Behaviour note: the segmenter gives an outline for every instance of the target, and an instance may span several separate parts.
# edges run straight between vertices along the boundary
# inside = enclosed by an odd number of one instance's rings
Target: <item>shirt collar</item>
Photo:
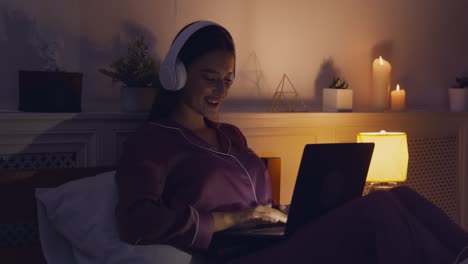
[[[231,143],[229,138],[221,131],[220,126],[221,128],[221,123],[213,121],[205,117],[204,120],[207,127],[215,129],[219,144],[220,144],[219,149],[212,145],[207,142],[196,134],[190,129],[182,125],[176,121],[170,118],[166,118],[158,120],[152,121],[152,122],[156,123],[173,128],[177,129],[187,137],[189,138],[191,142],[196,144],[204,148],[225,152],[229,152],[231,147]]]

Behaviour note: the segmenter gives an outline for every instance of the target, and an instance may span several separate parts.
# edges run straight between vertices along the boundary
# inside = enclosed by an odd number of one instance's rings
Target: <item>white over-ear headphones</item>
[[[186,69],[183,63],[178,59],[178,55],[181,49],[190,36],[200,29],[208,26],[215,25],[220,26],[214,22],[206,21],[197,21],[190,25],[179,34],[174,41],[169,50],[165,58],[161,64],[159,72],[159,77],[162,87],[167,90],[172,91],[176,91],[182,89],[185,85],[187,78],[187,74]]]

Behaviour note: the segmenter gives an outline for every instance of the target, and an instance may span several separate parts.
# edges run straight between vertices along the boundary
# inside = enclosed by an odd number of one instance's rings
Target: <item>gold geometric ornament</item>
[[[272,104],[271,111],[274,112],[286,112],[305,111],[308,109],[300,97],[297,91],[287,75],[288,74],[284,74],[281,79],[273,96],[272,100]],[[289,83],[290,89],[285,89],[285,84],[286,80]]]

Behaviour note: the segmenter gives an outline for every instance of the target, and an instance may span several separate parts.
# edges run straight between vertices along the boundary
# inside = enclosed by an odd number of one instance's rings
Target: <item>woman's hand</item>
[[[214,230],[215,232],[223,230],[230,228],[245,228],[253,226],[260,224],[277,223],[279,222],[286,223],[287,219],[287,215],[280,211],[271,207],[271,205],[267,205],[265,206],[261,205],[256,207],[248,209],[235,212],[214,212],[212,213],[214,220]]]

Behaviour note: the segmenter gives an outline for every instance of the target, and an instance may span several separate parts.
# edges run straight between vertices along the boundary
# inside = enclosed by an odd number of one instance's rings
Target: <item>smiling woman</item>
[[[235,77],[235,48],[233,39],[229,32],[219,25],[206,21],[200,21],[188,25],[180,31],[161,66],[160,76],[161,82],[149,119],[154,120],[168,117],[178,110],[191,110],[203,116],[205,110],[212,120],[217,120],[217,111]],[[188,34],[189,30],[196,31],[196,34]]]
[[[181,100],[178,107],[174,113],[174,117],[178,120],[183,119],[188,114],[189,120],[193,121],[193,114],[197,115],[200,121],[205,117],[213,120],[217,119],[218,108],[226,96],[229,89],[232,83],[234,67],[234,57],[232,53],[220,50],[211,52],[201,57],[195,62],[187,66],[188,71],[187,78],[187,83],[181,91]]]
[[[218,109],[226,96],[235,76],[235,54],[234,43],[228,31],[220,25],[206,21],[199,21],[186,26],[177,36],[160,68],[161,86],[148,121],[127,139],[116,173],[119,198],[116,210],[117,222],[121,239],[130,244],[167,244],[185,251],[207,263],[302,263],[306,260],[317,263],[451,263],[468,243],[468,234],[439,209],[408,187],[399,187],[386,192],[378,191],[345,204],[312,221],[308,221],[295,232],[285,239],[253,240],[247,238],[231,239],[224,237],[222,231],[234,228],[245,228],[260,224],[283,223],[287,221],[287,206],[280,206],[272,200],[269,175],[262,160],[250,149],[242,132],[234,125],[217,122]]]

